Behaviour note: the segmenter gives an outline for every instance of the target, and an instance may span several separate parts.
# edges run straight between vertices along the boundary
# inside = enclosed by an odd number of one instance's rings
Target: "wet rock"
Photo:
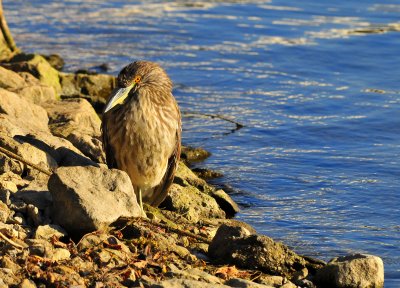
[[[34,238],[37,239],[46,239],[48,240],[54,237],[54,236],[58,238],[64,237],[68,234],[67,233],[63,228],[58,225],[53,224],[50,224],[46,225],[41,225],[37,227]]]
[[[122,216],[129,217],[138,217],[142,214],[136,199],[129,176],[124,171],[92,167],[61,167],[50,178],[48,186],[53,198],[53,220],[65,229],[71,234],[80,235],[96,230],[100,230],[105,228],[110,224]]]
[[[176,184],[172,184],[169,190],[167,197],[161,205],[162,207],[166,207],[166,209],[176,212],[182,215],[191,221],[196,222],[203,218],[225,218],[225,213],[218,205],[215,199],[201,192],[196,188],[192,186],[184,187]]]
[[[241,210],[240,209],[238,205],[233,200],[224,190],[220,189],[219,190],[215,190],[210,192],[210,196],[212,196],[217,202],[221,209],[225,211],[227,217],[232,217],[237,213]]]
[[[0,76],[1,74],[0,81],[0,88],[3,88],[8,90],[12,90],[17,89],[22,87],[26,84],[24,79],[19,75],[15,72],[0,66]]]
[[[192,280],[186,279],[168,279],[170,280],[165,280],[159,283],[151,285],[148,287],[155,288],[189,288],[187,287],[194,288],[216,288],[231,287],[221,284],[212,284],[201,281]]]
[[[181,159],[188,163],[192,162],[201,161],[207,158],[211,155],[211,153],[202,148],[196,148],[187,146],[183,146],[181,150]]]
[[[223,176],[223,174],[219,172],[204,168],[195,168],[191,170],[199,177],[203,179],[211,179],[218,178]]]
[[[39,55],[35,54],[18,54],[12,58],[8,64],[2,64],[7,68],[12,70],[16,72],[28,72],[37,78],[42,84],[53,87],[57,93],[61,92],[61,87],[60,83],[59,72],[55,69],[47,62],[45,58]]]
[[[287,276],[289,279],[295,272],[300,270],[306,266],[307,262],[300,256],[281,243],[275,242],[267,236],[254,234],[249,235],[250,231],[242,227],[230,226],[224,223],[218,230],[209,247],[209,253],[210,257],[218,261],[227,262],[245,268],[258,269],[267,273],[277,274]]]
[[[229,286],[230,287],[250,288],[273,288],[273,286],[265,285],[256,283],[252,281],[238,278],[234,278],[227,280],[224,284]]]
[[[42,55],[52,67],[59,71],[61,71],[63,68],[65,64],[65,62],[61,56],[57,54],[53,54],[49,55]]]
[[[346,256],[334,258],[323,268],[318,271],[315,277],[315,282],[324,287],[340,287],[347,288],[356,287],[361,288],[374,287],[378,288],[384,286],[384,267],[382,259],[376,256],[364,254],[355,254]]]

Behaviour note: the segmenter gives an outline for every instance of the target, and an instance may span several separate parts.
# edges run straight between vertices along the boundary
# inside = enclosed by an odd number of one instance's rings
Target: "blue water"
[[[188,116],[183,119],[185,144],[204,147],[214,155],[201,165],[223,172],[225,176],[215,182],[219,185],[227,184],[235,200],[243,206],[238,218],[255,226],[258,231],[286,243],[298,252],[328,260],[335,256],[356,252],[375,254],[383,258],[385,265],[385,287],[400,287],[400,202],[397,196],[400,189],[400,92],[399,84],[400,66],[400,1],[363,1],[185,1],[83,1],[5,0],[6,15],[16,41],[26,51],[61,54],[67,62],[66,72],[108,63],[113,75],[123,66],[135,59],[145,59],[159,62],[167,71],[175,83],[174,93],[183,112],[197,112],[223,115],[244,124],[244,128],[234,132],[234,125],[222,120]]]

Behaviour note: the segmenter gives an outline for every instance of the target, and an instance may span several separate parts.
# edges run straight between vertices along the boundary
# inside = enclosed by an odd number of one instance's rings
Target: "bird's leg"
[[[138,188],[139,192],[138,190],[139,194],[139,203],[141,210],[143,216],[147,215],[146,214],[144,211],[142,197],[142,193],[141,188]]]

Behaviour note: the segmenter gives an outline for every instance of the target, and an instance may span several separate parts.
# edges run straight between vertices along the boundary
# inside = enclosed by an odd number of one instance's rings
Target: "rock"
[[[238,278],[234,278],[227,280],[224,284],[229,286],[230,287],[249,288],[273,288],[273,286],[265,285],[256,283],[252,281]]]
[[[6,286],[3,287],[8,287],[14,285],[16,285],[18,282],[18,277],[15,275],[14,274],[11,269],[4,268],[0,268],[0,278]]]
[[[194,173],[181,161],[180,161],[177,169],[174,181],[182,186],[192,186],[196,187],[200,191],[214,198],[219,206],[225,213],[229,217],[233,217],[236,213],[240,211],[239,207],[233,200],[230,196],[221,189],[217,190],[206,182],[206,181],[200,178]]]
[[[61,167],[50,178],[48,186],[53,198],[53,220],[65,229],[71,234],[80,235],[96,230],[100,230],[105,228],[120,217],[139,217],[141,214],[141,210],[137,202],[129,176],[124,171],[92,167]]]
[[[106,163],[105,154],[103,150],[102,142],[97,138],[86,134],[82,134],[78,132],[72,132],[72,133],[68,135],[67,139],[85,155],[88,157],[92,160],[98,163]]]
[[[43,106],[46,110],[49,116],[49,125],[51,130],[54,135],[64,138],[66,138],[73,132],[79,131],[83,134],[94,136],[100,136],[101,134],[100,128],[101,124],[101,121],[96,112],[87,100],[83,99],[69,99],[67,100],[60,101],[44,104]]]
[[[225,218],[225,214],[223,210],[219,207],[215,199],[201,192],[196,188],[192,186],[183,187],[174,183],[170,188],[167,197],[161,205],[161,207],[165,207],[166,209],[182,214],[186,218],[191,221],[196,222],[203,218]]]
[[[35,288],[37,287],[35,283],[31,280],[29,279],[25,279],[19,284],[19,288]]]
[[[216,288],[231,287],[221,284],[212,284],[200,281],[185,279],[170,279],[168,280],[164,280],[159,283],[151,285],[148,287],[155,288],[205,288]]]
[[[68,234],[67,233],[63,228],[58,225],[52,224],[48,224],[50,225],[41,225],[37,227],[34,238],[37,239],[46,239],[48,240],[54,237],[54,236],[58,238],[64,237]]]
[[[12,138],[0,133],[0,145],[7,150],[14,153],[23,158],[28,160],[32,163],[37,165],[46,170],[51,170],[57,167],[57,163],[50,155],[34,146],[33,146],[28,143],[22,143]],[[12,172],[16,174],[20,174],[24,172],[28,172],[31,168],[25,164],[7,156],[3,154],[0,154],[0,161],[4,166],[0,168],[0,171],[5,172]],[[38,173],[36,170],[30,172],[34,173]]]
[[[298,286],[293,283],[289,281],[289,282],[286,283],[279,288],[297,288]]]
[[[21,267],[12,260],[10,256],[6,255],[3,255],[1,261],[1,266],[2,268],[6,268],[11,270],[13,274],[17,274],[21,269]]]
[[[0,203],[0,222],[6,223],[8,218],[9,217],[11,212],[7,205],[5,203],[1,202]]]
[[[281,243],[275,242],[269,237],[263,235],[251,234],[246,228],[223,224],[218,230],[209,247],[209,256],[215,259],[223,260],[227,262],[243,268],[258,269],[267,273],[283,275],[289,278],[296,272],[306,267],[307,263],[305,259],[297,254]]]
[[[223,176],[223,174],[219,172],[215,171],[205,168],[193,168],[192,170],[196,175],[202,179],[210,179],[219,178]]]
[[[49,86],[48,86],[40,84],[36,85],[32,85],[13,90],[15,92],[23,98],[32,103],[39,105],[42,103],[56,101],[58,98],[53,88]]]
[[[49,55],[42,55],[52,67],[59,71],[61,71],[63,68],[65,64],[65,62],[61,56],[56,54],[53,54]]]
[[[175,265],[171,264],[169,265],[170,271],[171,269],[170,274],[172,274],[174,278],[185,279],[200,281],[209,283],[214,284],[222,284],[222,283],[221,279],[206,272],[196,268],[192,268],[187,270],[184,270],[178,269]]]
[[[8,90],[12,90],[20,88],[26,85],[25,80],[19,75],[15,72],[0,66],[0,76],[1,74],[0,81],[0,88],[3,88]]]
[[[221,208],[226,213],[227,217],[232,217],[237,213],[241,210],[240,209],[238,205],[233,200],[224,190],[220,189],[209,192],[211,196],[216,200],[218,204]]]
[[[261,275],[258,279],[258,280],[260,283],[268,286],[279,287],[283,285],[285,280],[282,276],[270,275]]]
[[[2,64],[7,68],[12,70],[16,72],[28,72],[34,76],[43,84],[54,88],[56,93],[61,92],[61,87],[60,83],[59,72],[55,69],[47,62],[45,58],[39,55],[35,54],[18,54],[12,58],[8,64]]]
[[[207,158],[212,154],[202,148],[192,148],[194,147],[183,146],[181,150],[181,159],[185,161],[190,163],[191,162],[201,161]]]
[[[29,246],[28,248],[29,248],[30,255],[34,255],[42,257],[51,259],[53,255],[54,249],[51,243],[46,240],[42,239],[27,239],[26,242]]]
[[[62,92],[63,97],[91,96],[90,97],[92,101],[99,102],[102,98],[104,103],[115,87],[115,77],[108,75],[100,74],[92,75],[79,73],[73,74],[60,73],[61,78]]]
[[[379,288],[384,286],[384,267],[382,259],[376,256],[364,254],[355,254],[346,256],[334,258],[323,268],[317,271],[314,282],[324,287],[353,288],[351,287],[364,288],[370,287]]]
[[[69,251],[69,250],[62,248],[58,248],[54,249],[51,259],[54,261],[61,261],[69,259],[71,255]]]
[[[51,130],[54,135],[67,139],[85,155],[94,161],[105,163],[105,156],[102,148],[102,144],[100,140],[101,134],[100,128],[101,122],[96,112],[90,104],[89,102],[84,99],[69,99],[67,100],[43,104],[49,114],[50,121],[49,124]]]
[[[20,190],[13,195],[17,198],[22,199],[26,204],[31,204],[40,209],[43,210],[51,206],[52,202],[52,198],[50,193],[47,187],[47,181],[40,180],[36,180],[30,182],[28,186]]]
[[[26,211],[29,218],[30,219],[32,220],[33,224],[35,227],[43,223],[43,220],[40,213],[38,208],[31,204],[28,204],[26,210],[28,211]]]
[[[49,132],[48,125],[48,119],[46,111],[41,107],[29,102],[23,98],[12,92],[0,88],[0,113],[0,118],[1,122],[4,122],[0,126],[0,131],[12,137],[17,134],[21,134],[23,135],[28,134],[21,131],[32,131],[39,130]],[[2,120],[6,118],[17,127],[19,127],[14,130],[10,130],[11,127],[7,127],[8,123]]]

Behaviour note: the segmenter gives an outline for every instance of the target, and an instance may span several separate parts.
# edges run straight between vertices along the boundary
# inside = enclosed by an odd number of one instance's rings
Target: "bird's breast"
[[[110,136],[110,144],[115,152],[115,157],[119,169],[126,171],[130,177],[134,186],[138,186],[145,189],[157,186],[161,181],[167,169],[168,160],[175,148],[177,139],[176,133],[179,126],[177,120],[180,115],[163,107],[135,101],[130,105],[130,109],[127,109],[115,117],[120,125],[108,125],[108,127],[119,127],[113,131],[109,131]]]

